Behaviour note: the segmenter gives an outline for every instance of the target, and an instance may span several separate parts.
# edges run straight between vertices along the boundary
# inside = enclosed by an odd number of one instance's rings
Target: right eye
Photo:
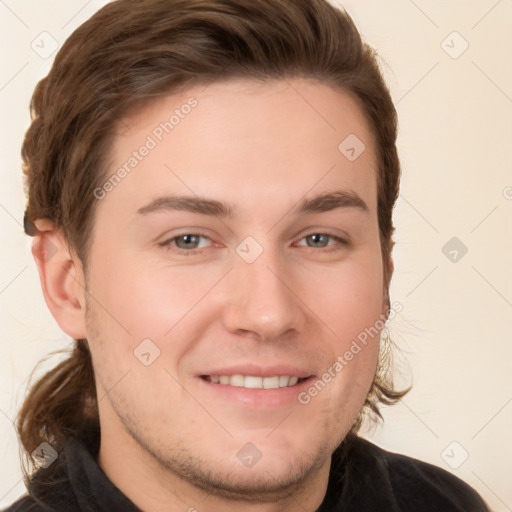
[[[159,244],[161,246],[169,250],[174,250],[173,247],[177,248],[179,250],[176,252],[187,253],[191,253],[195,254],[198,252],[197,249],[202,249],[208,246],[208,244],[202,241],[209,241],[211,242],[209,238],[205,236],[200,234],[186,233],[187,234],[178,235],[171,238]]]

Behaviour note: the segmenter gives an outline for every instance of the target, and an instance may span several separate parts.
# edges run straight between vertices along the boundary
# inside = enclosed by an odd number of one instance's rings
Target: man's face
[[[378,335],[347,359],[344,355],[361,332],[377,323],[386,309],[377,215],[376,161],[374,144],[361,110],[348,95],[311,81],[294,80],[264,83],[233,81],[195,88],[161,99],[122,123],[112,149],[108,177],[124,166],[118,180],[98,193],[97,213],[88,264],[87,333],[96,374],[103,443],[129,445],[139,452],[138,462],[179,475],[202,487],[245,493],[283,488],[329,466],[330,454],[346,435],[362,407],[374,377],[379,347]],[[314,198],[329,194],[331,198],[310,202]],[[179,109],[170,125],[163,124]]]

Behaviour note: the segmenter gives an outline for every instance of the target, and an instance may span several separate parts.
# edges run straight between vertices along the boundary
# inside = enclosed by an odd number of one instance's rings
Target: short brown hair
[[[50,73],[38,83],[31,101],[32,122],[26,134],[22,150],[28,197],[25,221],[27,234],[36,234],[33,220],[45,218],[54,222],[79,257],[86,272],[88,251],[94,220],[96,198],[93,192],[105,179],[110,145],[120,119],[159,96],[171,94],[197,83],[207,83],[237,77],[258,80],[285,79],[300,77],[315,79],[350,95],[357,101],[368,121],[374,138],[378,161],[378,220],[387,291],[390,277],[387,264],[393,244],[392,212],[398,195],[400,169],[396,146],[397,126],[396,111],[380,71],[374,50],[362,40],[347,12],[334,8],[325,0],[116,0],[105,6],[71,35],[57,55]],[[44,440],[59,448],[69,436],[81,436],[86,428],[100,428],[93,368],[87,340],[79,339],[69,357],[41,378],[31,389],[18,416],[18,433],[27,456]],[[364,412],[380,417],[379,403],[393,404],[406,393],[394,390],[388,357],[380,357],[378,370],[362,412],[352,428],[354,433],[359,429]]]

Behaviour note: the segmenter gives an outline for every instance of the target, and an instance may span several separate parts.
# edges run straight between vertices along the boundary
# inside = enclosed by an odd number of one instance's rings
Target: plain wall
[[[395,272],[390,298],[401,303],[404,309],[392,322],[390,330],[405,359],[401,364],[402,383],[412,379],[414,387],[401,404],[384,409],[385,425],[362,433],[384,448],[425,460],[451,471],[477,489],[495,511],[512,511],[511,461],[512,395],[512,342],[510,331],[512,316],[512,68],[510,64],[512,3],[505,0],[451,1],[431,0],[348,0],[343,3],[368,41],[378,49],[399,115],[400,123],[399,148],[403,171],[401,193],[396,210]],[[69,339],[62,333],[46,308],[22,223],[25,202],[21,173],[20,145],[29,121],[28,104],[36,82],[48,72],[53,56],[43,58],[104,3],[97,0],[6,0],[0,3],[0,44],[2,59],[0,69],[0,241],[0,333],[2,346],[0,412],[0,506],[6,506],[24,492],[13,420],[25,394],[28,376],[37,362],[49,352],[69,346]]]

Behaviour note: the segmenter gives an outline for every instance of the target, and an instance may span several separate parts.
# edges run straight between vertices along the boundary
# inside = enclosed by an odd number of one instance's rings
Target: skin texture
[[[150,511],[199,510],[249,510],[268,511],[315,510],[324,498],[332,452],[345,436],[361,409],[373,381],[380,343],[376,336],[304,406],[297,398],[328,370],[364,329],[374,325],[387,308],[377,216],[376,164],[373,139],[359,106],[346,94],[311,80],[298,79],[260,83],[237,80],[200,86],[158,100],[121,123],[111,152],[108,178],[152,137],[157,143],[126,176],[99,199],[86,277],[59,231],[46,219],[35,223],[43,233],[34,251],[47,303],[62,329],[75,338],[88,338],[96,374],[102,435],[99,462],[107,475],[139,508]],[[251,365],[248,376],[282,364],[311,377],[307,383],[282,390],[247,390],[208,383],[200,376],[239,365]],[[204,197],[231,205],[233,217],[164,209],[142,214],[136,212],[156,198],[170,195]],[[358,196],[368,208],[346,207],[298,215],[293,211],[303,200],[338,190]],[[159,142],[153,130],[193,97],[195,105]],[[352,162],[337,147],[351,133],[365,143],[366,150]],[[152,363],[146,366],[133,353],[146,338],[145,353]],[[41,255],[46,243],[55,245],[57,252],[48,262]],[[203,236],[198,239],[175,239],[188,233]],[[243,258],[259,253],[251,264]]]

